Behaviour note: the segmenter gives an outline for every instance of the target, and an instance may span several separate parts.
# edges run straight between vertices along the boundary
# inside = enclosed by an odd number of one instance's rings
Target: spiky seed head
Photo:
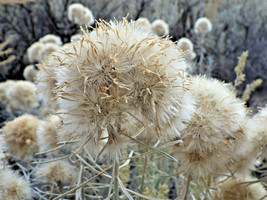
[[[30,63],[38,62],[42,60],[40,57],[40,53],[42,50],[44,46],[44,44],[40,42],[36,42],[32,44],[27,50],[27,56]]]
[[[0,199],[3,200],[16,200],[23,199],[28,200],[32,199],[32,194],[30,184],[27,180],[15,173],[11,170],[10,169],[6,169],[4,170],[0,170]]]
[[[193,176],[201,176],[227,170],[227,168],[235,167],[231,164],[240,162],[245,154],[246,155],[251,148],[249,140],[243,127],[246,116],[246,109],[243,103],[235,97],[235,94],[231,92],[225,84],[215,79],[208,79],[204,77],[197,76],[192,78],[192,84],[190,88],[196,100],[196,109],[194,115],[190,121],[186,123],[186,128],[181,133],[181,137],[176,138],[182,140],[184,142],[174,146],[173,151],[182,161],[182,166],[187,173]]]
[[[49,43],[57,44],[55,45],[61,46],[63,44],[61,38],[58,36],[52,34],[48,34],[39,39],[39,43],[40,42],[44,44]]]
[[[252,183],[249,182],[257,181],[257,179],[248,176],[244,177],[240,176],[233,176],[235,177],[231,177],[224,180],[222,179],[218,185],[215,185],[216,190],[212,190],[211,195],[212,195],[214,200],[258,200],[264,198],[264,195],[266,198],[267,192],[263,186],[260,182]]]
[[[125,134],[134,135],[141,127],[149,125],[152,129],[151,134],[157,137],[161,134],[161,126],[169,128],[173,117],[179,115],[180,123],[176,123],[177,127],[169,129],[168,134],[176,137],[184,116],[189,117],[184,105],[191,105],[190,93],[187,88],[188,82],[185,72],[187,65],[182,57],[182,53],[170,39],[161,39],[157,37],[153,37],[137,28],[134,22],[128,23],[125,19],[123,22],[113,23],[99,22],[96,29],[90,33],[86,32],[81,40],[65,46],[42,64],[44,71],[52,65],[53,71],[52,75],[56,80],[57,105],[59,105],[61,118],[63,120],[62,133],[78,141],[77,145],[81,147],[87,142],[89,146],[103,148],[105,153],[118,159],[120,150],[127,144],[128,140]]]
[[[36,167],[35,172],[36,179],[44,181],[47,183],[51,183],[50,184],[55,182],[58,184],[62,184],[67,185],[74,184],[78,177],[78,172],[76,167],[72,165],[68,162],[67,161],[59,160],[60,161],[56,161],[49,163],[43,164],[39,166]]]
[[[194,25],[194,31],[198,34],[200,34],[204,35],[211,31],[212,29],[212,25],[211,21],[207,18],[205,17],[204,17],[197,19],[197,20]]]
[[[36,88],[37,89],[35,84],[29,81],[24,81],[20,80],[22,81],[14,81],[16,82],[12,83],[12,87],[10,87],[6,89],[7,107],[10,111],[17,109],[22,110],[31,110],[37,106],[38,104],[38,100],[36,92]]]
[[[33,65],[29,65],[25,67],[23,73],[23,77],[27,80],[33,82],[35,81],[38,70],[34,68],[36,67]]]
[[[164,21],[160,19],[157,19],[153,21],[151,25],[152,25],[152,29],[155,34],[159,36],[164,36],[169,34],[169,25]]]
[[[37,144],[36,131],[37,128],[40,122],[40,121],[37,117],[27,114],[21,115],[23,116],[18,117],[13,120],[6,123],[2,130],[3,134],[4,141],[5,141],[8,152],[13,155],[17,158],[22,160],[27,161],[31,159],[33,154],[38,152],[39,148]]]

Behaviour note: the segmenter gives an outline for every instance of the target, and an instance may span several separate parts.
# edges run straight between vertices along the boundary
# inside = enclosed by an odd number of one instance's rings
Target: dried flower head
[[[7,104],[8,100],[6,93],[7,89],[13,87],[15,85],[15,81],[11,80],[8,80],[4,82],[0,82],[0,102],[4,104]]]
[[[78,24],[81,25],[85,24],[86,25],[90,25],[94,23],[94,17],[90,9],[86,7],[79,3],[73,3],[75,4],[71,4],[68,8],[68,19],[73,22]]]
[[[36,92],[36,85],[29,81],[16,81],[10,85],[12,86],[6,89],[7,107],[10,111],[15,110],[13,109],[26,110],[30,110],[34,108],[38,105],[38,98]]]
[[[25,67],[23,73],[24,78],[29,81],[33,82],[35,81],[38,70],[34,68],[36,67],[33,65],[29,65]]]
[[[152,27],[150,21],[146,18],[138,18],[138,21],[137,19],[136,24],[138,27],[139,28],[143,30],[148,32],[152,32]]]
[[[4,169],[6,170],[0,170],[0,199],[3,200],[19,200],[23,199],[28,200],[32,199],[32,195],[29,181],[26,180],[18,175],[12,171],[8,169]]]
[[[74,137],[78,141],[77,145],[81,147],[87,142],[92,148],[92,152],[104,146],[104,152],[118,158],[120,153],[120,149],[128,143],[125,134],[132,135],[143,126],[150,126],[153,131],[149,131],[156,137],[161,134],[161,127],[171,127],[171,121],[174,116],[180,119],[180,123],[176,122],[177,127],[167,128],[169,135],[176,136],[184,118],[189,118],[190,114],[186,106],[193,104],[187,87],[188,81],[184,72],[187,66],[182,57],[182,53],[170,39],[161,39],[157,37],[153,37],[137,28],[134,22],[128,23],[125,19],[123,22],[113,23],[100,22],[95,30],[89,33],[85,32],[82,39],[64,47],[43,63],[41,67],[45,69],[52,65],[57,82],[56,84],[57,102],[60,108],[59,113],[63,121],[62,132],[70,137]]]
[[[196,109],[194,115],[190,121],[186,123],[187,127],[181,132],[181,137],[176,138],[183,140],[183,143],[176,145],[173,150],[182,160],[182,166],[187,173],[196,176],[201,176],[227,170],[227,168],[232,169],[233,164],[240,162],[242,156],[246,155],[251,148],[248,137],[242,127],[244,124],[246,117],[246,110],[243,103],[239,100],[235,98],[235,94],[230,91],[226,85],[214,79],[207,79],[204,77],[194,77],[192,81],[191,91],[196,99]]]
[[[37,133],[38,143],[40,147],[40,150],[43,151],[55,148],[57,146],[58,138],[58,128],[59,128],[61,124],[61,120],[58,116],[52,115],[47,117],[46,121],[42,121],[39,125],[37,129]]]
[[[58,50],[59,48],[60,47],[56,44],[52,43],[48,43],[44,44],[44,45],[42,49],[39,53],[39,57],[40,61],[43,60],[49,55],[53,52]]]
[[[214,200],[257,200],[262,199],[267,196],[267,192],[264,188],[261,183],[258,182],[254,183],[249,183],[255,181],[256,181],[256,179],[251,177],[244,177],[236,176],[238,177],[234,177],[228,178],[224,180],[220,180],[220,184],[216,185],[216,190],[211,191],[211,195],[212,195]]]
[[[169,34],[169,25],[164,21],[160,19],[157,19],[153,21],[151,25],[152,27],[153,32],[157,35],[160,36],[164,36]]]
[[[47,43],[52,43],[57,45],[60,46],[63,44],[61,38],[58,36],[52,34],[48,34],[43,37],[39,39],[39,42],[46,44]]]
[[[41,52],[44,46],[44,44],[40,42],[36,42],[32,44],[27,50],[27,55],[29,62],[31,62],[32,63],[41,61],[41,58],[38,56],[40,56],[40,52]]]
[[[193,44],[190,39],[183,37],[184,38],[180,38],[177,42],[177,46],[184,51],[193,51]]]
[[[27,114],[25,114],[13,120],[6,123],[2,130],[4,139],[9,153],[10,153],[18,158],[20,158],[26,161],[30,160],[33,154],[38,152],[39,148],[37,144],[36,131],[37,128],[40,122],[40,121],[37,117]]]
[[[194,31],[198,34],[200,34],[204,35],[211,31],[212,29],[212,25],[211,21],[207,18],[205,17],[204,17],[197,19],[197,20],[194,25]]]
[[[55,161],[50,163],[44,164],[41,165],[36,167],[35,171],[35,175],[37,179],[41,179],[45,181],[47,183],[55,183],[58,185],[62,184],[67,185],[73,184],[77,179],[78,177],[78,172],[75,166],[71,165],[69,162],[60,160],[59,161]]]

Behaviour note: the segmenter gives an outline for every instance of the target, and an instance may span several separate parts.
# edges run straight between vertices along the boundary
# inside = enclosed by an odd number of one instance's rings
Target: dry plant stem
[[[143,172],[142,177],[141,184],[140,193],[142,194],[144,190],[144,185],[146,172],[148,157],[148,155],[145,155],[144,162]]]
[[[114,177],[115,175],[114,184],[114,200],[119,200],[119,185],[118,181],[119,171],[119,163],[115,161],[114,164]]]
[[[190,175],[189,177],[188,175],[185,188],[183,198],[183,200],[187,200],[187,197],[189,189],[190,183],[192,179]]]
[[[66,196],[66,195],[75,191],[82,187],[83,187],[96,178],[111,168],[112,167],[108,167],[101,172],[96,175],[88,180],[84,182],[78,186],[68,191],[61,195],[57,196],[54,200],[57,200],[61,198]]]
[[[83,187],[81,188],[76,191],[75,200],[84,200],[84,189]],[[78,181],[78,185],[82,182],[83,174],[84,167],[83,163],[80,162],[80,171]]]

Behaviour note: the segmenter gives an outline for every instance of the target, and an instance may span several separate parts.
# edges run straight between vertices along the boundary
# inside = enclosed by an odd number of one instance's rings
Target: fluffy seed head
[[[189,51],[191,52],[187,52],[185,56],[186,59],[190,61],[190,60],[194,60],[196,56],[196,53],[193,51]]]
[[[38,62],[42,60],[40,57],[40,53],[42,50],[44,46],[44,44],[40,42],[36,42],[32,44],[27,50],[27,55],[29,62],[34,63],[34,62]]]
[[[112,23],[100,22],[95,30],[89,33],[85,32],[83,38],[79,41],[74,41],[71,45],[67,45],[44,62],[42,65],[45,70],[49,66],[53,66],[54,73],[57,82],[56,85],[57,102],[60,108],[60,114],[63,121],[62,132],[70,137],[74,137],[78,142],[78,146],[82,146],[86,142],[93,147],[97,146],[101,149],[105,144],[104,152],[118,158],[120,150],[128,141],[124,134],[132,135],[143,126],[147,127],[147,125],[153,128],[152,134],[156,137],[162,133],[160,127],[169,127],[170,122],[175,115],[180,116],[185,104],[191,104],[191,100],[183,101],[183,99],[188,99],[189,93],[187,89],[188,80],[184,71],[188,67],[182,58],[182,52],[178,49],[174,43],[167,39],[161,39],[157,37],[153,37],[137,28],[134,22],[128,23],[125,19],[122,23]],[[170,128],[169,135],[178,135],[178,128]]]
[[[29,65],[27,66],[26,66],[23,72],[23,75],[25,79],[29,81],[34,82],[37,74],[38,70],[35,69],[34,65]]]
[[[61,124],[61,119],[57,116],[52,115],[48,117],[47,117],[46,121],[42,121],[39,125],[37,129],[37,133],[38,143],[40,147],[40,151],[43,151],[55,148],[57,144],[58,140],[58,135],[57,131]]]
[[[48,43],[44,44],[44,45],[42,49],[39,53],[39,56],[40,60],[43,60],[49,55],[53,52],[58,50],[59,48],[60,47],[56,44],[52,43]]]
[[[6,123],[2,130],[4,139],[9,153],[10,153],[18,158],[20,158],[26,161],[30,160],[32,156],[33,153],[37,153],[39,150],[39,148],[37,144],[36,131],[37,128],[40,122],[38,118],[34,116],[27,114],[25,114],[11,121]]]
[[[140,18],[136,21],[136,25],[141,29],[148,32],[152,32],[152,27],[150,21],[146,18]]]
[[[10,85],[12,85],[13,86],[6,89],[7,108],[10,110],[18,109],[21,110],[30,110],[34,108],[38,105],[38,100],[36,92],[36,85],[29,81],[16,81]]]
[[[11,80],[6,80],[8,81],[2,82],[0,84],[0,99],[1,103],[6,104],[7,104],[8,100],[6,93],[6,90],[7,92],[8,88],[12,88],[15,84],[15,81]]]
[[[37,179],[41,179],[45,180],[46,183],[52,183],[63,184],[67,185],[72,184],[76,181],[78,176],[78,172],[76,168],[68,162],[67,161],[59,160],[60,161],[55,161],[50,163],[44,164],[41,165],[36,167],[35,171],[35,175]]]
[[[233,177],[229,178],[226,180],[222,180],[222,183],[218,184],[216,187],[217,189],[212,191],[211,194],[212,195],[214,200],[257,200],[262,199],[266,194],[267,196],[267,192],[261,184],[260,182],[251,184],[247,182],[251,182],[256,180],[256,179],[249,177],[244,177],[236,176],[238,177]]]
[[[231,163],[238,163],[241,159],[241,155],[245,155],[250,148],[250,145],[247,137],[242,127],[244,123],[246,115],[246,110],[242,102],[235,98],[235,95],[228,89],[226,85],[214,79],[207,79],[204,77],[194,77],[190,88],[196,100],[196,109],[194,115],[190,121],[186,123],[187,127],[181,132],[181,137],[176,138],[183,140],[183,143],[176,145],[172,151],[179,156],[182,161],[182,166],[188,174],[195,176],[200,176],[214,173],[226,170],[226,168],[232,167]]]
[[[205,17],[204,17],[197,19],[197,21],[195,23],[194,27],[194,31],[199,34],[203,34],[203,35],[211,31],[212,29],[212,25],[211,21],[207,18]]]
[[[85,25],[90,25],[94,23],[94,17],[90,9],[86,7],[79,3],[73,3],[75,4],[71,4],[68,9],[68,19],[71,21],[80,25],[87,24]]]
[[[193,51],[193,44],[190,39],[183,37],[185,38],[180,38],[177,42],[177,46],[184,51]]]
[[[156,19],[158,20],[154,20],[151,25],[152,25],[152,29],[155,34],[159,36],[164,36],[169,34],[169,25],[164,21],[160,19]]]
[[[62,41],[60,37],[52,34],[48,34],[43,37],[39,39],[39,43],[40,42],[44,44],[48,43],[52,43],[57,45],[60,46],[62,45]]]
[[[18,200],[23,199],[28,200],[32,199],[32,195],[29,181],[28,181],[23,178],[19,176],[15,173],[8,169],[4,169],[6,170],[0,170],[0,199],[3,200]]]

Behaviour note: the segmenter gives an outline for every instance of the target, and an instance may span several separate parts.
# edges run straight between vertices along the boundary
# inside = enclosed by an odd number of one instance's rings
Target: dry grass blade
[[[56,161],[61,160],[68,158],[69,158],[69,155],[65,155],[67,156],[63,156],[55,159],[43,161],[37,162],[32,162],[32,164],[41,164],[48,163]]]
[[[153,197],[148,197],[150,196],[143,195],[139,193],[126,188],[125,188],[127,191],[137,196],[147,200],[168,200],[166,199],[161,199]]]

